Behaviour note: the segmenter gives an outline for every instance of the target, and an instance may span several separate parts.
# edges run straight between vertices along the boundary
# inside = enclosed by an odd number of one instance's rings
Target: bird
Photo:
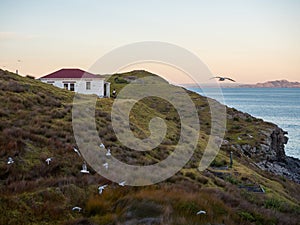
[[[72,208],[72,211],[77,211],[79,212],[83,209],[77,206],[76,206]]]
[[[98,187],[99,194],[102,194],[103,190],[109,185],[103,185]]]
[[[122,182],[117,183],[121,186],[125,186],[126,181],[122,181]]]
[[[104,166],[107,171],[108,167],[108,163],[107,162],[102,165]]]
[[[111,156],[111,152],[109,148],[107,150],[106,156]]]
[[[45,160],[48,165],[49,165],[52,160],[52,157],[50,157]]]
[[[201,210],[197,212],[197,215],[204,214],[206,214],[206,211],[202,210]]]
[[[87,169],[86,163],[83,163],[82,168],[83,169],[79,172],[84,173],[89,173],[89,171]]]
[[[218,78],[220,82],[221,81],[225,81],[226,79],[232,81],[232,82],[236,82],[236,81],[230,78],[226,77],[215,76],[217,77],[213,77],[210,79]]]
[[[9,165],[14,163],[14,159],[13,161],[12,157],[8,157],[7,165],[8,164]]]
[[[102,142],[99,146],[101,148],[105,148],[105,146]]]
[[[79,151],[79,150],[74,147],[73,149],[75,153],[76,152],[77,153],[80,158],[81,156],[81,155]]]

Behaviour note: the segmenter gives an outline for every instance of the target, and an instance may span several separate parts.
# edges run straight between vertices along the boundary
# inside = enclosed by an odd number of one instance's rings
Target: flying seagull
[[[101,148],[105,148],[105,146],[102,142],[99,146]]]
[[[77,206],[76,206],[72,208],[72,211],[77,211],[79,212],[83,209]]]
[[[109,148],[107,150],[106,156],[111,156],[111,152]]]
[[[125,186],[126,181],[122,181],[122,182],[117,183],[121,186]]]
[[[104,166],[107,171],[108,167],[108,163],[107,162],[103,164],[103,168]]]
[[[79,172],[84,173],[89,173],[88,169],[87,171],[87,167],[86,163],[83,163],[82,168],[83,169]]]
[[[49,165],[52,160],[52,157],[51,157],[49,158],[48,158],[45,160],[48,165]]]
[[[9,165],[14,163],[14,159],[13,161],[12,157],[8,157],[7,165],[8,164]]]
[[[75,153],[76,152],[77,153],[80,158],[81,156],[81,155],[79,151],[79,150],[74,147],[73,149]]]
[[[226,77],[215,76],[217,77],[213,77],[210,79],[218,78],[220,82],[221,81],[225,81],[226,79],[232,81],[232,82],[236,82],[236,81],[230,78]]]
[[[201,210],[197,212],[197,215],[204,214],[206,214],[206,211]]]
[[[103,190],[109,185],[103,185],[98,187],[99,194],[102,194]]]

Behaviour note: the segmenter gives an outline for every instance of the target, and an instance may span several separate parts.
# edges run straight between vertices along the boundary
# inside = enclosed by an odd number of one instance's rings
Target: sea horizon
[[[300,104],[299,100],[300,94],[300,88],[260,88],[230,87],[221,87],[218,92],[215,92],[216,88],[210,88],[204,87],[205,91],[203,92],[201,88],[197,88],[187,87],[187,89],[202,95],[214,98],[214,94],[219,97],[222,93],[224,98],[223,103],[229,107],[234,108],[250,115],[268,122],[274,123],[284,130],[288,132],[287,137],[289,138],[288,142],[285,146],[285,151],[286,155],[300,159]],[[208,95],[203,93],[209,91]]]

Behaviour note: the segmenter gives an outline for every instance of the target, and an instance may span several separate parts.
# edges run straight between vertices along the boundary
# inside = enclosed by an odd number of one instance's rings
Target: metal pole
[[[233,162],[233,152],[231,150],[230,155],[230,168],[232,168]]]

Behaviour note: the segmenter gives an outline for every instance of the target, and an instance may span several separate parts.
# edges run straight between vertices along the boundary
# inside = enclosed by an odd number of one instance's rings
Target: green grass
[[[189,94],[199,112],[201,130],[197,147],[192,157],[182,170],[164,182],[146,187],[120,187],[97,174],[89,167],[91,174],[87,176],[80,173],[82,161],[72,149],[76,145],[73,135],[71,115],[74,94],[36,80],[25,78],[9,72],[0,70],[0,135],[0,224],[62,224],[69,225],[94,223],[95,224],[123,224],[127,222],[150,217],[159,219],[162,224],[250,224],[296,224],[299,219],[299,185],[281,177],[271,176],[253,166],[255,158],[251,159],[231,148],[230,145],[248,144],[257,147],[266,137],[257,132],[258,128],[264,130],[272,129],[273,125],[251,117],[244,117],[238,111],[228,108],[228,115],[226,139],[230,142],[229,146],[223,146],[212,165],[216,167],[229,165],[229,151],[234,151],[233,168],[222,171],[228,175],[223,179],[215,176],[212,169],[200,172],[197,169],[207,143],[210,132],[210,113],[207,100],[203,97],[191,92]],[[97,99],[95,116],[97,131],[106,146],[110,146],[114,156],[124,162],[141,165],[153,164],[168,157],[178,142],[180,130],[178,114],[172,105],[162,99],[148,97],[135,104],[130,114],[131,129],[137,138],[147,138],[150,134],[148,127],[149,121],[155,117],[163,118],[167,126],[167,135],[161,144],[153,150],[144,153],[131,150],[122,145],[116,138],[113,132],[110,115],[114,99]],[[111,90],[116,89],[118,93],[130,80],[154,75],[145,71],[134,71],[123,74],[117,74],[110,77]],[[240,189],[239,184],[261,184],[266,190],[265,194],[250,193]],[[108,187],[100,196],[97,190],[98,184],[109,183]],[[84,209],[82,213],[71,212],[73,206],[79,206]],[[9,166],[5,162],[10,155],[16,162]],[[48,167],[45,162],[46,157],[55,157]],[[195,215],[198,210],[208,211],[205,216]],[[248,137],[243,134],[251,134],[253,138]],[[118,76],[118,81],[113,80]],[[86,96],[80,96],[84,100]]]

